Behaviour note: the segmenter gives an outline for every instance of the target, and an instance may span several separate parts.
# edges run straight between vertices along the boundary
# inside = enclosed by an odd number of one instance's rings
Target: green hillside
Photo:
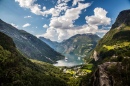
[[[121,12],[120,12],[114,24],[113,24],[111,29],[107,33],[98,43],[95,49],[94,50],[93,54],[90,56],[96,61],[92,61],[95,65],[95,70],[91,74],[84,77],[81,82],[81,86],[85,86],[82,84],[84,84],[87,86],[97,86],[95,85],[102,86],[130,86],[130,51],[130,10],[125,10]]]
[[[12,39],[4,34],[0,32],[0,86],[67,86],[67,85],[64,79],[61,79],[62,73],[58,68],[54,67],[53,66],[46,63],[45,62],[43,66],[40,66],[34,62],[34,63],[29,60],[19,53],[16,48],[14,44]]]
[[[120,56],[130,56],[130,52],[129,54],[130,50],[129,48],[130,44],[130,29],[129,18],[130,14],[129,16],[130,11],[128,10],[124,11],[122,11],[117,18],[115,23],[113,25],[110,31],[100,40],[95,49],[95,52],[96,50],[98,54],[97,56],[102,58],[106,58],[104,57],[109,56],[107,57],[111,56],[110,57],[114,55],[118,56],[122,55]],[[125,18],[124,16],[125,14]]]

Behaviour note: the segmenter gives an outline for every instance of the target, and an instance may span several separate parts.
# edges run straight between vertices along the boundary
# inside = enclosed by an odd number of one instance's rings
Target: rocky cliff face
[[[111,66],[116,66],[120,68],[121,68],[121,63],[115,62],[106,62],[100,65],[98,65],[98,69],[97,69],[92,77],[93,77],[92,82],[93,80],[92,85],[95,86],[114,86],[114,80],[113,76],[109,73],[109,68],[113,67]]]

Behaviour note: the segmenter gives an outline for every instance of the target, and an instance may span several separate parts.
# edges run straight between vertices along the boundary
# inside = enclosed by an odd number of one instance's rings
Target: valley
[[[97,36],[98,35],[87,33],[89,34],[78,34],[74,36],[59,43],[54,41],[52,41],[43,37],[39,37],[39,39],[40,39],[47,44],[52,48],[66,57],[64,58],[66,59],[58,60],[56,64],[53,65],[58,66],[73,66],[85,64],[85,59],[88,58],[93,49],[96,45],[98,41],[101,38]]]
[[[69,67],[64,66],[60,67],[59,66],[60,70],[61,70],[65,73],[67,74],[71,74],[73,77],[74,78],[78,78],[78,77],[86,75],[92,72],[93,66],[93,64],[86,64],[84,65],[80,65]]]
[[[130,10],[125,10],[120,12],[115,22],[112,26],[110,30],[105,34],[103,38],[100,38],[98,35],[89,33],[85,34],[77,34],[61,42],[52,41],[49,39],[42,37],[38,38],[31,34],[23,30],[20,30],[1,20],[0,21],[0,86],[130,86],[130,30]]]

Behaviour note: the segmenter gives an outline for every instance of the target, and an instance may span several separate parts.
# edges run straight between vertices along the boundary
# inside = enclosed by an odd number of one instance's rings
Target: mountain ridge
[[[61,77],[63,74],[59,69],[50,64],[45,63],[41,62],[40,63],[42,64],[37,64],[40,62],[38,61],[34,61],[36,62],[31,61],[25,57],[17,50],[15,45],[12,39],[13,38],[11,38],[5,34],[0,32],[0,86],[34,86],[38,85],[39,86],[47,86],[45,85],[54,86],[67,86],[67,84],[64,79],[61,78]]]
[[[0,20],[0,32],[2,32],[11,37],[15,43],[18,50],[24,55],[30,58],[39,60],[51,63],[55,63],[56,61],[64,58],[64,56],[59,53],[55,51],[49,46],[47,44],[40,40],[36,37],[31,34],[26,32],[27,31],[22,30],[18,30],[18,29],[14,27],[9,24],[5,23],[4,21]]]
[[[87,83],[83,81],[82,85],[84,83],[88,86],[96,86],[94,85],[103,86],[129,86],[130,84],[129,82],[130,78],[130,37],[130,10],[125,10],[120,12],[115,22],[112,27],[104,36],[98,43],[92,54],[90,58],[94,59],[91,61],[94,65],[95,63],[95,69],[91,75],[85,77],[83,80],[88,81]],[[96,61],[93,61],[94,60]]]
[[[45,42],[49,45],[53,47],[51,48],[54,48],[56,51],[61,53],[67,57],[74,58],[74,57],[78,59],[78,57],[86,57],[84,58],[90,57],[87,55],[91,55],[90,54],[95,46],[96,46],[97,42],[97,41],[101,38],[94,34],[78,34],[76,35],[75,35],[71,37],[68,39],[64,40],[61,42],[60,43],[54,42],[45,38],[40,37],[41,40]],[[45,41],[49,40],[48,41],[48,42]]]

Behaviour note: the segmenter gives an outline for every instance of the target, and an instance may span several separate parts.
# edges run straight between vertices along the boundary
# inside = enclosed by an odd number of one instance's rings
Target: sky
[[[24,30],[38,37],[41,36],[50,39],[50,40],[60,42],[69,38],[77,34],[84,34],[91,33],[99,35],[102,38],[104,34],[110,30],[111,26],[115,21],[120,11],[130,9],[130,0],[0,0],[0,19],[1,19],[6,22],[17,28],[17,29]]]

